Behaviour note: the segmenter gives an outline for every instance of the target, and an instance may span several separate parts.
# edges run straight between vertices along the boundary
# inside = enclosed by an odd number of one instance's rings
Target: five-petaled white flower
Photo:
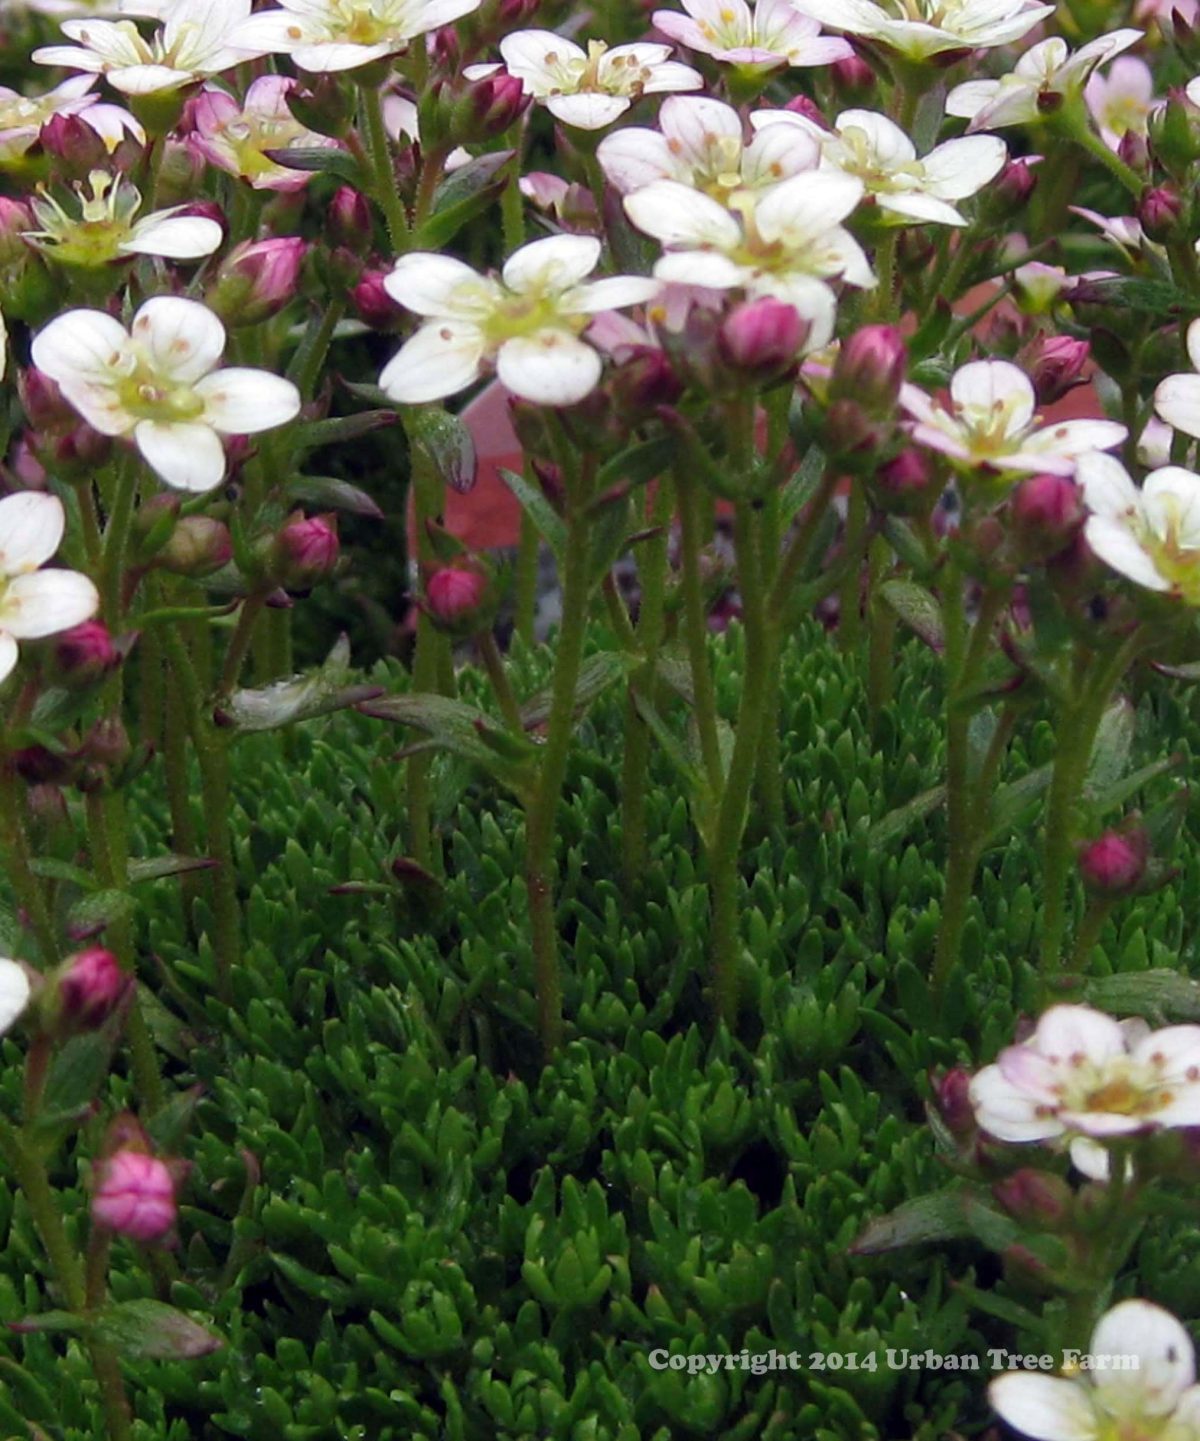
[[[872,288],[876,282],[865,253],[841,223],[863,197],[863,185],[858,179],[828,170],[801,174],[761,192],[735,191],[724,205],[707,195],[673,181],[658,181],[625,197],[625,209],[635,226],[659,240],[667,251],[655,265],[654,275],[662,281],[721,290],[741,289],[748,298],[773,297],[793,306],[809,324],[808,349],[818,349],[831,339],[837,302],[829,281],[839,278],[859,288]]]
[[[909,136],[884,115],[869,110],[853,109],[841,112],[830,132],[805,115],[785,110],[760,111],[750,117],[761,139],[781,124],[801,130],[820,146],[822,167],[858,177],[890,223],[930,222],[960,226],[968,221],[951,202],[973,196],[998,174],[1007,160],[1007,147],[996,137],[971,136],[944,142],[920,160]]]
[[[34,62],[105,75],[112,87],[131,96],[170,93],[265,53],[233,39],[233,31],[249,17],[251,0],[171,0],[170,4],[123,7],[161,18],[163,23],[147,40],[131,20],[76,19],[63,22],[62,30],[75,46],[52,45],[40,48],[32,54]]]
[[[797,130],[768,126],[746,144],[742,119],[735,109],[709,97],[673,96],[664,101],[659,113],[659,130],[628,126],[609,135],[597,147],[597,158],[609,181],[624,195],[659,180],[673,180],[723,200],[735,190],[760,190],[815,167],[820,154],[816,141]]]
[[[1110,455],[1094,455],[1081,460],[1076,473],[1089,514],[1084,533],[1091,550],[1113,569],[1144,588],[1177,596],[1192,605],[1200,605],[1200,476],[1179,466],[1164,465],[1150,473],[1139,490],[1123,466]]]
[[[242,24],[233,32],[233,42],[259,53],[289,55],[298,67],[312,73],[349,71],[406,50],[411,41],[477,10],[482,0],[282,0],[282,7],[260,11]]]
[[[0,499],[0,681],[8,676],[18,661],[18,641],[43,638],[82,623],[94,614],[100,601],[95,587],[89,577],[67,569],[42,568],[57,550],[64,534],[65,516],[61,501],[43,492],[20,492]],[[6,961],[0,971],[0,1033],[15,1015],[9,1015],[11,980]]]
[[[698,53],[708,54],[720,61],[750,70],[767,70],[782,66],[807,67],[826,65],[853,55],[853,49],[842,38],[820,35],[820,24],[790,0],[758,0],[752,7],[748,0],[681,0],[685,14],[669,10],[657,10],[652,17],[655,27],[674,41]]]
[[[1057,1005],[1045,1012],[1026,1042],[1004,1049],[995,1063],[980,1070],[970,1082],[969,1095],[979,1126],[1000,1141],[1018,1143],[1068,1140],[1073,1163],[1091,1178],[1106,1179],[1109,1161],[1101,1141],[1133,1137],[1164,1128],[1200,1125],[1200,1025],[1173,1026],[1153,1032],[1140,1018],[1121,1022],[1083,1005]]]
[[[297,83],[292,78],[265,74],[251,83],[242,102],[215,86],[206,86],[194,100],[191,113],[194,128],[187,141],[198,155],[226,172],[248,181],[253,188],[285,192],[305,188],[313,173],[292,169],[270,155],[291,149],[338,148],[339,141],[309,130],[291,113],[286,99]]]
[[[56,318],[38,333],[32,344],[32,362],[57,382],[66,400],[97,430],[109,436],[131,436],[146,462],[171,487],[204,493],[221,483],[227,466],[221,436],[255,433],[284,424],[300,412],[300,394],[290,382],[263,370],[234,367],[217,369],[225,347],[225,328],[214,314],[199,302],[172,296],[155,296],[140,307],[128,332],[113,316],[94,310],[72,310]]]
[[[610,47],[604,41],[590,40],[586,49],[550,31],[532,29],[510,33],[499,43],[504,65],[485,64],[466,67],[467,79],[479,79],[503,70],[521,82],[525,91],[563,123],[587,130],[601,129],[617,120],[644,94],[694,90],[702,87],[704,78],[691,67],[670,59],[671,46],[642,42]]]
[[[425,320],[382,372],[380,385],[394,401],[415,404],[437,399],[468,387],[490,364],[510,392],[543,405],[569,405],[589,394],[601,376],[600,354],[581,338],[595,313],[648,301],[659,292],[658,282],[644,277],[618,276],[586,281],[600,259],[601,243],[593,237],[558,235],[523,245],[507,260],[498,278],[482,276],[451,256],[420,252],[400,257],[384,285],[393,299]]]
[[[120,259],[141,254],[176,260],[196,260],[212,254],[223,241],[222,227],[213,219],[182,213],[185,207],[177,206],[138,218],[141,202],[140,192],[131,184],[104,171],[92,171],[86,186],[77,184],[78,213],[71,214],[47,192],[31,203],[38,228],[23,237],[57,263],[80,268],[96,268]]]
[[[1200,1434],[1200,1386],[1196,1386],[1194,1347],[1186,1330],[1173,1315],[1150,1302],[1134,1299],[1119,1303],[1101,1318],[1093,1332],[1085,1355],[1099,1359],[1088,1371],[1072,1366],[1060,1377],[1013,1371],[992,1380],[988,1393],[993,1408],[1013,1429],[1037,1441],[1190,1441]]]
[[[1002,359],[970,362],[957,370],[951,379],[948,405],[934,399],[914,385],[904,384],[900,397],[901,406],[915,421],[911,434],[918,442],[943,453],[965,468],[982,468],[996,472],[1041,472],[1071,476],[1081,455],[1118,446],[1126,437],[1126,428],[1111,421],[1079,419],[1039,426],[1032,383],[1020,368]]]
[[[1100,37],[1072,53],[1064,40],[1056,36],[1036,44],[1021,56],[1013,71],[997,80],[969,81],[952,89],[946,100],[947,114],[970,119],[967,133],[1033,122],[1082,91],[1089,78],[1099,66],[1136,43],[1144,32],[1125,28]]]
[[[1177,430],[1194,437],[1200,437],[1200,373],[1186,374],[1182,373],[1168,376],[1156,388],[1154,399],[1156,412],[1161,419]],[[1200,372],[1200,321],[1192,321],[1186,336],[1188,355],[1196,372]]]
[[[880,0],[796,0],[797,6],[829,28],[875,40],[918,62],[945,52],[998,47],[1017,40],[1055,12],[1052,4],[1027,4],[1025,0]]]
[[[1111,65],[1107,77],[1095,71],[1087,81],[1084,92],[1087,106],[1105,141],[1114,151],[1118,149],[1125,134],[1146,135],[1150,115],[1156,106],[1153,75],[1148,65],[1140,58],[1122,55]],[[1188,97],[1194,105],[1200,92],[1198,85],[1195,96]]]

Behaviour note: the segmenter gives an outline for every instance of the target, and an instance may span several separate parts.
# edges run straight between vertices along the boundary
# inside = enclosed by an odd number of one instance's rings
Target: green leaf
[[[967,1187],[951,1187],[904,1203],[890,1213],[870,1221],[850,1247],[851,1254],[859,1255],[878,1254],[911,1245],[960,1239],[974,1235],[974,1227],[969,1217],[970,1203],[978,1197]]]
[[[1136,716],[1133,706],[1125,699],[1119,699],[1103,713],[1096,735],[1084,788],[1086,798],[1092,799],[1115,786],[1127,770],[1136,728]]]
[[[347,686],[350,654],[348,637],[342,634],[321,667],[305,675],[279,681],[260,689],[235,691],[214,710],[214,719],[220,726],[243,734],[272,730],[359,704],[380,694],[382,687],[359,684]]]
[[[399,417],[395,406],[390,404],[370,410],[356,412],[343,416],[336,416],[308,422],[298,427],[295,438],[296,452],[305,453],[326,446],[354,441],[367,434],[396,424]],[[387,397],[375,387],[371,387],[367,398],[377,402],[381,398],[386,401]],[[357,387],[347,387],[357,392]],[[301,483],[307,478],[299,477]]]
[[[350,152],[332,147],[287,147],[264,151],[267,158],[286,168],[311,173],[320,173],[332,175],[358,188],[366,188],[366,182],[358,163]]]
[[[83,939],[98,933],[114,923],[132,917],[136,909],[136,903],[126,891],[115,889],[105,889],[85,895],[71,906],[67,915],[68,932],[76,939]]]
[[[1034,803],[1049,784],[1053,774],[1053,764],[1047,764],[1014,781],[998,788],[993,799],[990,820],[989,838],[999,837],[1013,826],[1027,808]]]
[[[582,664],[575,690],[574,704],[576,719],[580,718],[590,705],[604,692],[627,675],[637,664],[636,659],[623,653],[613,652],[601,652],[588,657]],[[522,721],[528,730],[547,722],[550,716],[552,689],[547,686],[525,702],[521,708]]]
[[[514,153],[510,150],[501,150],[480,155],[469,163],[449,173],[439,186],[435,195],[433,213],[414,235],[414,248],[440,250],[467,223],[485,210],[503,189],[505,179],[501,172]]]
[[[675,457],[677,443],[674,437],[663,435],[636,443],[607,462],[599,471],[596,483],[597,489],[602,492],[622,482],[631,487],[647,483],[669,469]]]
[[[564,562],[566,545],[566,529],[563,521],[538,488],[529,483],[522,475],[500,467],[499,474],[525,512],[561,567]]]
[[[1126,277],[1116,277],[1088,281],[1088,289],[1098,293],[1100,302],[1127,311],[1133,311],[1164,317],[1193,312],[1194,304],[1186,292],[1165,281]]]
[[[96,1336],[111,1345],[122,1357],[130,1359],[191,1359],[210,1354],[224,1346],[225,1342],[212,1328],[193,1319],[181,1310],[162,1302],[149,1298],[108,1304],[102,1309],[96,1319]]]
[[[99,1030],[73,1037],[58,1049],[49,1069],[42,1101],[35,1124],[36,1130],[43,1133],[74,1124],[88,1114],[107,1077],[115,1045],[115,1027],[107,1026]]]
[[[818,446],[810,444],[800,462],[783,487],[780,496],[780,522],[785,528],[791,521],[815,496],[825,471],[826,457]]]
[[[371,496],[364,491],[339,478],[319,476],[297,476],[287,484],[286,491],[289,500],[301,503],[313,508],[336,510],[376,520],[384,520],[384,513]]]
[[[453,753],[486,769],[520,794],[529,778],[528,763],[537,749],[532,742],[501,727],[493,718],[477,708],[455,699],[433,694],[407,694],[378,697],[360,705],[362,713],[417,729],[428,735],[435,746]]]
[[[928,645],[937,652],[943,650],[945,641],[942,614],[939,602],[930,591],[911,580],[893,579],[883,583],[879,590],[885,600],[902,620]]]
[[[406,429],[412,448],[438,478],[460,494],[468,494],[476,483],[477,461],[473,437],[464,422],[439,406],[410,407],[406,412]]]
[[[128,877],[130,884],[213,868],[218,863],[210,858],[168,854],[157,857],[133,860],[128,864]]]
[[[871,827],[867,834],[868,843],[872,849],[885,849],[891,846],[920,821],[943,805],[946,797],[946,785],[940,784],[923,792],[885,815]]]
[[[1139,1015],[1159,1026],[1169,1022],[1195,1023],[1200,1020],[1200,982],[1167,968],[1157,968],[1143,971],[1118,973],[1109,976],[1089,978],[1083,983],[1083,996],[1088,1004],[1117,1016]]]

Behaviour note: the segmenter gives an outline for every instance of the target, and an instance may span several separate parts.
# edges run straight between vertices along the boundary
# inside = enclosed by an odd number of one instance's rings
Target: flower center
[[[833,147],[842,151],[836,156],[839,168],[862,179],[868,191],[885,193],[918,189],[924,172],[922,163],[916,159],[886,166],[875,150],[867,132],[858,126],[849,126],[833,140]]]
[[[1200,605],[1200,547],[1196,546],[1195,524],[1188,525],[1178,498],[1168,495],[1157,498],[1153,524],[1146,523],[1142,539],[1160,573],[1171,582],[1174,592],[1193,605]]]
[[[338,0],[332,8],[333,25],[330,29],[339,41],[366,46],[374,45],[394,34],[397,27],[378,12],[370,0]]]
[[[1014,416],[1023,399],[1020,395],[1014,395],[1005,400],[996,400],[990,406],[970,405],[962,408],[959,417],[970,433],[972,451],[979,456],[996,456],[1013,452],[1031,427],[1014,428]]]
[[[578,333],[585,329],[591,317],[586,315],[575,316],[562,314],[557,304],[558,294],[536,289],[528,292],[507,292],[482,324],[484,335],[491,346],[497,346],[510,339],[526,337],[548,328],[567,330]]]
[[[205,401],[189,386],[170,382],[157,375],[145,365],[140,365],[134,374],[122,381],[117,388],[121,404],[126,413],[138,419],[169,423],[195,420],[205,412]]]
[[[32,205],[39,229],[27,233],[26,239],[52,256],[57,263],[84,268],[97,268],[122,257],[121,246],[131,235],[134,217],[141,205],[141,196],[135,187],[102,171],[92,171],[86,183],[75,186],[79,214],[73,216],[48,192],[43,191]]]

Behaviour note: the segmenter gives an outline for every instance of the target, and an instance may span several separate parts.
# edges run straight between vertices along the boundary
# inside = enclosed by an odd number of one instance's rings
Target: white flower
[[[288,55],[302,69],[314,73],[347,71],[404,51],[412,40],[475,11],[482,0],[283,0],[282,8],[262,10],[240,25],[233,34],[233,43],[248,47],[255,52]]]
[[[597,158],[609,181],[624,195],[659,180],[673,180],[721,199],[738,189],[761,189],[816,167],[820,152],[815,140],[799,131],[782,127],[767,127],[746,144],[741,116],[731,107],[709,97],[671,96],[660,106],[658,131],[633,126],[617,130],[602,140],[597,148]]]
[[[291,113],[286,99],[297,84],[292,78],[265,74],[251,83],[242,102],[215,86],[206,86],[193,101],[191,112],[194,129],[187,139],[191,148],[208,162],[233,175],[248,181],[253,188],[288,192],[304,188],[312,178],[312,173],[291,169],[265,152],[277,153],[292,148],[339,148],[339,141],[309,130]]]
[[[28,973],[18,961],[0,957],[0,1035],[5,1034],[22,1014],[29,1002],[31,991]]]
[[[1103,1013],[1078,1005],[1057,1005],[1044,1013],[1028,1041],[1004,1049],[995,1064],[983,1068],[971,1081],[969,1095],[979,1126],[1000,1141],[1017,1144],[1069,1138],[1072,1161],[1086,1174],[1099,1180],[1107,1177],[1107,1156],[1095,1141],[1140,1135],[1160,1128],[1200,1125],[1200,1026],[1182,1025],[1153,1032],[1139,1019],[1119,1023]]]
[[[1039,428],[1032,383],[1017,366],[1002,360],[973,361],[957,370],[951,380],[948,407],[909,383],[901,389],[900,404],[916,422],[911,433],[916,441],[949,456],[963,466],[1000,472],[1017,471],[1072,475],[1080,455],[1120,445],[1127,433],[1122,425],[1102,420],[1070,420]]]
[[[0,499],[0,681],[9,675],[18,660],[18,641],[41,638],[68,629],[90,618],[99,606],[97,590],[89,578],[72,570],[39,568],[57,551],[65,529],[64,507],[56,497],[40,492],[20,492]],[[5,961],[0,970],[0,1032],[21,1010],[11,1011],[15,981]]]
[[[998,80],[969,81],[954,88],[946,99],[947,114],[971,119],[967,133],[1032,122],[1042,119],[1048,96],[1060,97],[1058,102],[1079,94],[1096,68],[1143,38],[1141,31],[1123,28],[1100,37],[1072,53],[1062,39],[1056,36],[1035,45],[1022,55],[1013,71]]]
[[[806,116],[786,110],[760,111],[750,117],[761,138],[780,124],[800,129],[820,146],[822,167],[858,177],[878,207],[899,224],[915,221],[964,226],[968,221],[950,201],[965,199],[977,193],[999,173],[1007,159],[1007,146],[995,137],[973,136],[947,141],[919,160],[910,137],[887,117],[874,111],[851,109],[839,114],[830,132]]]
[[[662,281],[719,290],[741,289],[749,298],[771,296],[792,305],[811,325],[807,345],[812,350],[827,343],[832,334],[837,300],[828,282],[837,278],[866,289],[877,283],[860,245],[840,223],[855,208],[864,193],[860,180],[825,170],[803,174],[759,192],[741,191],[730,196],[728,206],[675,181],[658,181],[625,197],[625,209],[635,226],[659,240],[668,250],[655,265],[654,275]]]
[[[751,69],[770,69],[782,66],[802,67],[826,65],[853,55],[853,49],[841,38],[820,35],[820,25],[790,0],[758,0],[752,9],[747,0],[681,0],[685,14],[667,10],[655,11],[652,22],[660,32],[695,52],[708,54],[720,61]]]
[[[50,322],[32,341],[33,364],[57,382],[66,400],[97,430],[109,436],[131,436],[146,462],[168,485],[202,493],[222,483],[226,468],[221,436],[255,433],[287,423],[300,411],[300,395],[290,382],[260,369],[217,368],[225,346],[225,329],[216,316],[198,301],[159,295],[141,305],[128,331],[108,313],[73,309]]]
[[[117,108],[99,104],[99,97],[88,93],[95,83],[95,76],[77,74],[42,95],[26,96],[6,87],[0,87],[0,165],[20,158],[37,142],[41,128],[55,115],[82,115],[91,126],[94,119],[85,113],[91,109],[111,110]],[[100,133],[104,133],[100,126],[94,126]],[[129,116],[130,125],[137,125]]]
[[[162,25],[147,41],[131,20],[73,19],[62,23],[63,33],[78,45],[41,47],[32,54],[34,62],[105,75],[113,88],[130,95],[166,94],[235,66],[262,53],[232,39],[233,32],[249,15],[251,0],[175,0],[162,7]]]
[[[1149,117],[1155,106],[1153,74],[1145,62],[1135,57],[1122,56],[1114,61],[1106,77],[1094,71],[1087,81],[1084,92],[1087,106],[1105,141],[1112,149],[1117,150],[1125,134],[1146,135]]]
[[[695,69],[670,59],[670,46],[640,42],[609,48],[605,41],[589,40],[587,50],[551,31],[530,29],[505,35],[499,47],[505,64],[469,66],[464,73],[468,79],[477,79],[502,70],[521,81],[525,92],[547,108],[561,122],[586,130],[600,129],[614,122],[645,94],[700,89],[704,79]]]
[[[1155,410],[1160,418],[1177,430],[1194,437],[1200,437],[1200,373],[1170,375],[1160,383],[1155,392]],[[1187,333],[1187,351],[1195,371],[1200,372],[1200,321],[1192,321]]]
[[[434,400],[466,388],[492,363],[501,382],[514,394],[545,405],[569,405],[585,397],[600,379],[601,357],[581,336],[595,313],[648,301],[660,288],[655,280],[620,275],[587,282],[600,258],[601,245],[594,237],[558,235],[520,247],[506,262],[498,279],[480,275],[461,262],[440,254],[415,253],[400,257],[384,285],[391,297],[425,321],[384,369],[379,384],[394,401],[416,404]]]
[[[1111,456],[1097,454],[1080,461],[1077,474],[1089,514],[1084,533],[1093,552],[1108,565],[1137,584],[1154,591],[1173,594],[1193,605],[1200,605],[1200,477],[1181,467],[1166,465],[1154,470],[1139,489],[1121,464]]]
[[[1026,35],[1036,24],[1054,14],[1053,4],[1026,4],[1026,0],[880,0],[796,0],[797,6],[829,28],[876,40],[917,61],[948,51],[981,49],[1005,45]]]
[[[1133,263],[1139,252],[1165,257],[1165,249],[1160,245],[1147,239],[1139,221],[1133,216],[1108,217],[1084,207],[1070,205],[1069,210],[1097,226],[1106,240],[1120,251],[1125,259]]]
[[[195,260],[212,254],[223,241],[222,227],[210,218],[184,214],[181,205],[137,218],[142,196],[132,184],[101,171],[90,173],[87,188],[77,184],[78,214],[72,216],[47,192],[32,201],[32,209],[39,228],[23,237],[59,264],[87,268],[99,267],[126,256],[142,254],[177,260]]]
[[[1194,1349],[1188,1333],[1174,1316],[1157,1306],[1142,1300],[1125,1300],[1101,1317],[1090,1339],[1086,1355],[1099,1359],[1092,1369],[1068,1368],[1068,1375],[1058,1377],[1013,1371],[999,1377],[989,1384],[989,1400],[1002,1419],[1020,1433],[1037,1441],[1182,1441],[1193,1441],[1200,1432],[1200,1387],[1196,1387]]]

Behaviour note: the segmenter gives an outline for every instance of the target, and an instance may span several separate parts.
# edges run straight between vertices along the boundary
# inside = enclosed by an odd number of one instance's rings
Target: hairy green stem
[[[700,566],[700,556],[702,544],[700,518],[706,501],[687,472],[686,463],[681,463],[675,470],[681,537],[681,557],[685,639],[689,658],[694,700],[694,712],[704,770],[711,795],[715,798],[721,792],[722,770],[718,733],[718,716],[714,684],[708,654],[708,625]]]
[[[382,92],[378,85],[366,83],[359,87],[360,111],[367,154],[372,172],[374,197],[383,212],[390,242],[396,255],[402,255],[410,246],[410,230],[403,202],[400,196],[382,109]]]
[[[524,734],[524,725],[519,704],[515,695],[493,632],[489,629],[479,633],[475,638],[477,647],[492,686],[493,692],[504,716],[510,727],[519,734]]]

